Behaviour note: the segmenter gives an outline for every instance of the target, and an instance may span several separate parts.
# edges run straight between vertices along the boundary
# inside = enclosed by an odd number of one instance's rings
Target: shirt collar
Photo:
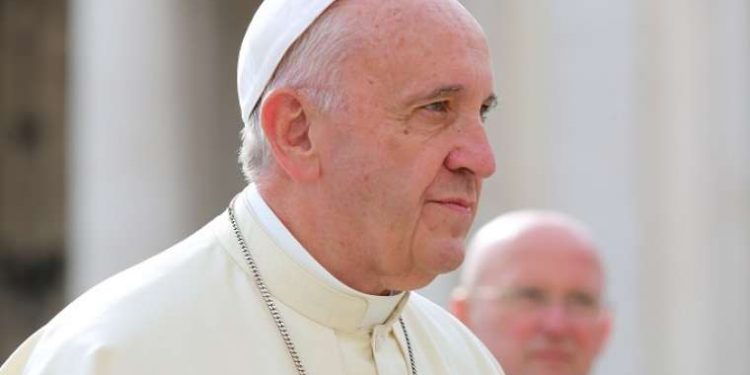
[[[303,246],[282,223],[265,201],[254,184],[250,184],[233,202],[238,223],[250,251],[254,256],[264,278],[275,297],[312,319],[331,327],[347,330],[373,329],[376,325],[392,325],[408,298],[408,293],[403,292],[390,296],[378,296],[366,294],[353,289],[339,281],[311,256]],[[224,236],[226,247],[247,266],[235,239]],[[244,267],[248,273],[250,267]]]

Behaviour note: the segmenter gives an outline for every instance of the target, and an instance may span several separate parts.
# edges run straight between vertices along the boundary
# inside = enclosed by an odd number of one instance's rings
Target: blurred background
[[[485,28],[493,54],[500,105],[490,118],[486,127],[496,152],[498,171],[487,183],[475,228],[502,212],[523,207],[561,210],[589,223],[602,247],[609,277],[609,300],[615,312],[615,333],[597,367],[596,375],[750,374],[750,3],[746,0],[584,0],[572,1],[463,0]],[[240,42],[257,0],[0,0],[0,361],[72,299],[97,282],[172,245],[221,212],[243,183],[235,157],[241,123],[235,89],[235,63]],[[443,306],[457,280],[456,273],[443,276],[422,292]]]

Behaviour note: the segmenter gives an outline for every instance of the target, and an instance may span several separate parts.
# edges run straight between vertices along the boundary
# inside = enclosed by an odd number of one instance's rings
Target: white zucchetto
[[[241,46],[238,60],[237,77],[238,93],[243,123],[247,124],[251,113],[256,105],[282,59],[289,48],[305,31],[335,0],[264,0],[259,7],[248,27]]]

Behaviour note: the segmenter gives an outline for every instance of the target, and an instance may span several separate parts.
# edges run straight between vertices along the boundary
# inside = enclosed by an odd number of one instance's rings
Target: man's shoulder
[[[473,334],[455,317],[443,308],[418,293],[411,293],[409,304],[409,310],[418,317],[421,321],[431,325],[437,326],[444,331],[439,333],[447,335],[473,336]]]
[[[459,372],[491,374],[502,374],[502,371],[494,358],[474,334],[462,323],[458,319],[441,307],[424,297],[416,293],[412,293],[408,307],[405,312],[409,331],[415,331],[415,335],[421,335],[414,341],[421,341],[422,349],[429,349],[434,353],[436,358],[443,356],[450,359],[444,364]]]
[[[222,338],[211,332],[227,331],[224,326],[233,324],[232,319],[239,315],[234,310],[248,292],[244,273],[233,258],[227,254],[209,224],[184,240],[168,249],[103,281],[78,297],[38,332],[32,345],[27,348],[30,352],[29,360],[37,364],[55,364],[56,368],[79,369],[74,361],[101,363],[108,361],[138,361],[158,367],[156,362],[176,353],[189,353],[200,348],[222,347]],[[253,306],[240,305],[251,316]]]
[[[47,326],[69,325],[73,322],[82,324],[82,329],[97,327],[101,329],[116,329],[117,325],[127,327],[134,323],[147,323],[160,320],[172,310],[182,308],[191,303],[193,299],[203,297],[215,282],[216,271],[226,266],[227,258],[222,252],[219,243],[211,238],[210,234],[203,228],[179,243],[131,267],[112,276],[96,285],[77,298],[64,309]],[[111,326],[107,323],[119,323]]]

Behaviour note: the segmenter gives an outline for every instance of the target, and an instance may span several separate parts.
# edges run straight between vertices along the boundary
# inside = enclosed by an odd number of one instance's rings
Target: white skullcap
[[[300,36],[335,0],[264,0],[256,12],[246,31],[239,53],[237,75],[238,93],[243,123],[247,124],[251,113],[261,96],[286,52],[289,48]]]

